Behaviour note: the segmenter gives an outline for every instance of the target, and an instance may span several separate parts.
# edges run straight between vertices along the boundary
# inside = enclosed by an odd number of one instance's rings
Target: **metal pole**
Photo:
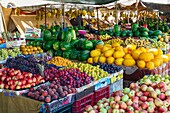
[[[47,8],[46,10],[46,4],[45,6],[45,29],[47,29],[47,20],[46,16],[48,15],[46,15],[47,11],[46,12]]]
[[[117,1],[116,1],[115,5],[116,3],[116,24],[118,24],[118,12]]]
[[[97,22],[98,34],[99,35],[100,28],[99,27],[99,16],[98,7],[97,9]]]
[[[66,28],[65,27],[65,12],[64,14],[65,10],[64,3],[62,5],[62,17],[63,23],[62,21],[63,25],[62,23],[62,29]]]

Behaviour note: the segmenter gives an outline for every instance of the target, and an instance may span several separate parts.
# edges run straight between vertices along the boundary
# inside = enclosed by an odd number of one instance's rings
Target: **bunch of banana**
[[[112,46],[113,43],[117,43],[122,44],[123,42],[124,41],[119,38],[114,38],[114,39],[106,41],[105,44],[111,44]]]
[[[166,48],[167,46],[168,45],[164,42],[153,40],[152,39],[152,44],[151,42],[150,47],[155,48]]]
[[[133,38],[129,37],[130,38],[126,38],[126,40],[124,42],[125,45],[134,44],[135,40]]]
[[[111,36],[106,33],[105,35],[100,35],[99,38],[100,36],[100,40],[106,40],[111,38]]]
[[[138,40],[133,43],[138,47],[146,47],[150,44],[149,40],[148,40],[142,39],[144,40]]]

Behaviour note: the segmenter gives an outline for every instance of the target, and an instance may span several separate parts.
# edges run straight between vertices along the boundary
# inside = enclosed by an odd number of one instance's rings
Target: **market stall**
[[[121,1],[111,2],[113,1],[100,1],[98,0],[91,2],[85,0],[72,2],[67,0],[57,3],[49,3],[32,6],[19,6],[12,10],[10,17],[17,28],[17,32],[8,33],[6,32],[2,33],[2,39],[4,39],[0,45],[0,61],[1,65],[0,74],[0,101],[0,112],[5,113],[16,113],[20,112],[25,113],[101,113],[133,113],[139,111],[143,113],[149,113],[156,112],[161,113],[170,111],[170,104],[169,100],[170,92],[170,74],[169,68],[170,62],[169,43],[170,37],[169,35],[170,31],[167,23],[159,19],[159,13],[152,11],[148,11],[148,8],[141,2],[132,1],[131,3],[125,6]],[[135,21],[127,21],[129,27],[124,27],[123,20],[135,18]],[[72,21],[77,22],[73,26]],[[4,43],[6,45],[1,47]],[[8,23],[8,21],[3,22]]]

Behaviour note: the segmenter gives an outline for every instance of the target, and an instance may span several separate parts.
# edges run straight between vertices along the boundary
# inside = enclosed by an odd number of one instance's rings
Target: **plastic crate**
[[[72,103],[68,104],[67,104],[59,108],[54,112],[50,112],[53,113],[72,113]],[[47,113],[45,109],[46,109],[46,106],[43,104],[41,108],[39,113]]]
[[[94,92],[94,104],[98,104],[96,103],[103,98],[109,98],[110,94],[110,85],[106,86]]]
[[[110,82],[110,78],[104,78],[100,80],[95,82],[94,85],[95,83],[95,91],[97,91],[97,90],[106,86],[110,84],[111,80]]]
[[[94,92],[95,88],[95,86],[92,86],[82,91],[75,94],[75,100],[77,100],[89,94]]]
[[[110,85],[110,94],[111,94],[116,91],[124,89],[123,88],[123,79],[119,79],[121,80],[118,80],[115,82],[111,84]]]
[[[73,94],[70,94],[65,97],[58,100],[53,101],[50,103],[46,103],[46,109],[47,107],[46,112],[47,113],[56,113],[54,112],[60,113],[56,111],[59,111],[57,110],[61,108],[61,107],[74,102],[74,98],[75,98]]]
[[[89,105],[94,105],[94,93],[90,93],[92,94],[89,94],[82,98],[74,102],[72,108],[72,113],[83,113],[85,109],[86,106]]]
[[[2,43],[1,45],[0,43],[0,49],[6,48],[6,43]]]

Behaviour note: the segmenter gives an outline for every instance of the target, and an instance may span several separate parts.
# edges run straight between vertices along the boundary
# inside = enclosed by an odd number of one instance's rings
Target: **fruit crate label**
[[[3,92],[4,96],[8,96],[13,97],[15,96],[15,92],[7,91],[4,90]]]
[[[50,113],[52,112],[56,112],[58,109],[58,108],[63,106],[64,105],[69,103],[69,97],[68,96],[66,97],[61,99],[50,103],[46,105],[48,105],[48,110],[49,108]]]
[[[21,45],[26,45],[26,44],[25,40],[19,40],[17,41],[12,41],[6,42],[6,47],[8,48],[13,47],[17,47]]]
[[[25,37],[28,38],[40,38],[41,36],[41,29],[33,28],[26,28],[25,33]]]

